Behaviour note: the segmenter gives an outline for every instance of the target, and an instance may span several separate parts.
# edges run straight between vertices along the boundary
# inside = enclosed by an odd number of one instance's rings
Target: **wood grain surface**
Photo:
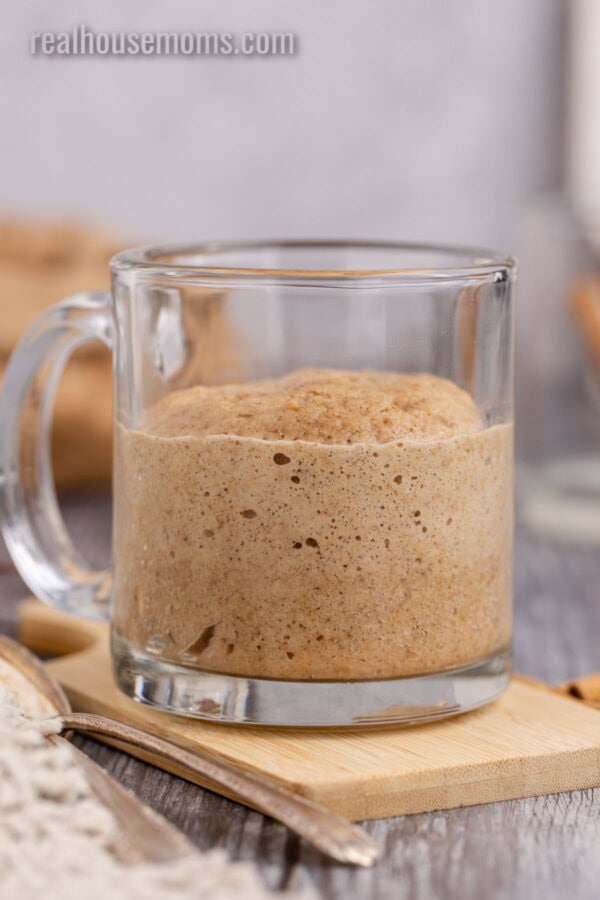
[[[161,712],[131,701],[118,688],[112,676],[107,625],[65,615],[31,598],[18,606],[18,637],[27,647],[44,656],[53,651],[62,655],[45,663],[48,670],[59,680],[76,712],[100,714],[147,730],[186,749],[223,758],[256,774],[271,777],[288,788],[353,821],[452,808],[583,788],[600,786],[600,713],[568,695],[554,691],[542,682],[515,675],[507,691],[494,703],[474,711],[424,726],[325,730],[242,727],[189,719]],[[132,754],[179,776],[183,772],[177,764],[132,747]],[[214,787],[204,778],[191,779],[205,787]]]
[[[201,848],[223,846],[235,859],[256,860],[268,885],[312,884],[324,898],[370,900],[553,900],[597,900],[600,893],[600,790],[596,789],[367,822],[366,827],[383,849],[383,860],[372,870],[359,871],[329,863],[281,826],[252,811],[89,739],[77,739],[78,745],[184,831]],[[587,672],[600,670],[600,553],[599,549],[552,544],[521,534],[517,538],[515,664],[520,671],[555,684]],[[106,497],[71,500],[66,506],[67,518],[86,556],[96,563],[106,562],[111,508]],[[6,570],[0,576],[0,628],[15,633],[16,603],[27,592],[16,575]]]

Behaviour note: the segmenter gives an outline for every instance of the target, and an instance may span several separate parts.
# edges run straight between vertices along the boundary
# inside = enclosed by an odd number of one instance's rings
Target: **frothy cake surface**
[[[383,443],[404,439],[428,441],[481,430],[480,418],[470,395],[449,381],[427,374],[404,375],[373,371],[357,372],[321,369],[300,369],[280,378],[216,387],[198,386],[171,394],[148,413],[146,428],[155,435],[169,437],[180,435],[201,436],[224,434],[273,440],[304,441],[330,444]]]
[[[295,371],[283,378],[215,387],[193,387],[168,395],[147,412],[141,429],[117,428],[115,531],[116,558],[114,623],[117,634],[138,649],[175,664],[246,676],[291,679],[340,679],[385,678],[437,671],[474,662],[508,645],[511,618],[512,430],[508,424],[484,429],[471,396],[450,382],[434,376],[316,369]]]

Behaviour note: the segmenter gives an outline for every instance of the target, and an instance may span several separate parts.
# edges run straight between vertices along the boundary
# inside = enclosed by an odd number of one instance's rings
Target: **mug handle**
[[[111,351],[113,344],[113,315],[110,292],[84,292],[67,299],[50,308],[33,323],[15,349],[8,364],[0,396],[0,511],[3,537],[17,570],[35,595],[50,605],[67,612],[92,618],[108,619],[111,587],[111,570],[97,571],[91,569],[74,546],[67,532],[57,500],[51,462],[51,420],[57,385],[68,358],[81,345],[92,340],[101,340]]]

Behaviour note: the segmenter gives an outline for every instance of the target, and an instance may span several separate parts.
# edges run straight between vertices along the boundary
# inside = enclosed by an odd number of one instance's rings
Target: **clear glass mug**
[[[127,252],[112,260],[113,293],[80,294],[53,307],[27,332],[9,363],[0,402],[3,536],[21,575],[38,598],[74,614],[110,619],[115,678],[126,695],[158,708],[211,720],[289,726],[341,726],[426,721],[476,707],[496,697],[508,683],[512,596],[512,474],[513,262],[478,250],[374,243],[291,242],[149,248]],[[74,548],[61,519],[51,475],[49,436],[54,392],[64,364],[78,344],[100,339],[113,351],[115,411],[113,571],[92,571]]]

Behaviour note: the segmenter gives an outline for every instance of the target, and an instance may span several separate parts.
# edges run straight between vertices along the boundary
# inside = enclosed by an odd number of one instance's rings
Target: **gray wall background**
[[[5,0],[0,9],[0,210],[96,219],[130,239],[200,239],[282,236],[351,236],[469,241],[512,248],[520,206],[533,192],[556,185],[562,178],[564,0],[232,0],[90,1],[86,0]],[[29,55],[30,31],[69,29],[78,23],[99,30],[296,31],[300,44],[299,55],[289,59],[33,58]]]

